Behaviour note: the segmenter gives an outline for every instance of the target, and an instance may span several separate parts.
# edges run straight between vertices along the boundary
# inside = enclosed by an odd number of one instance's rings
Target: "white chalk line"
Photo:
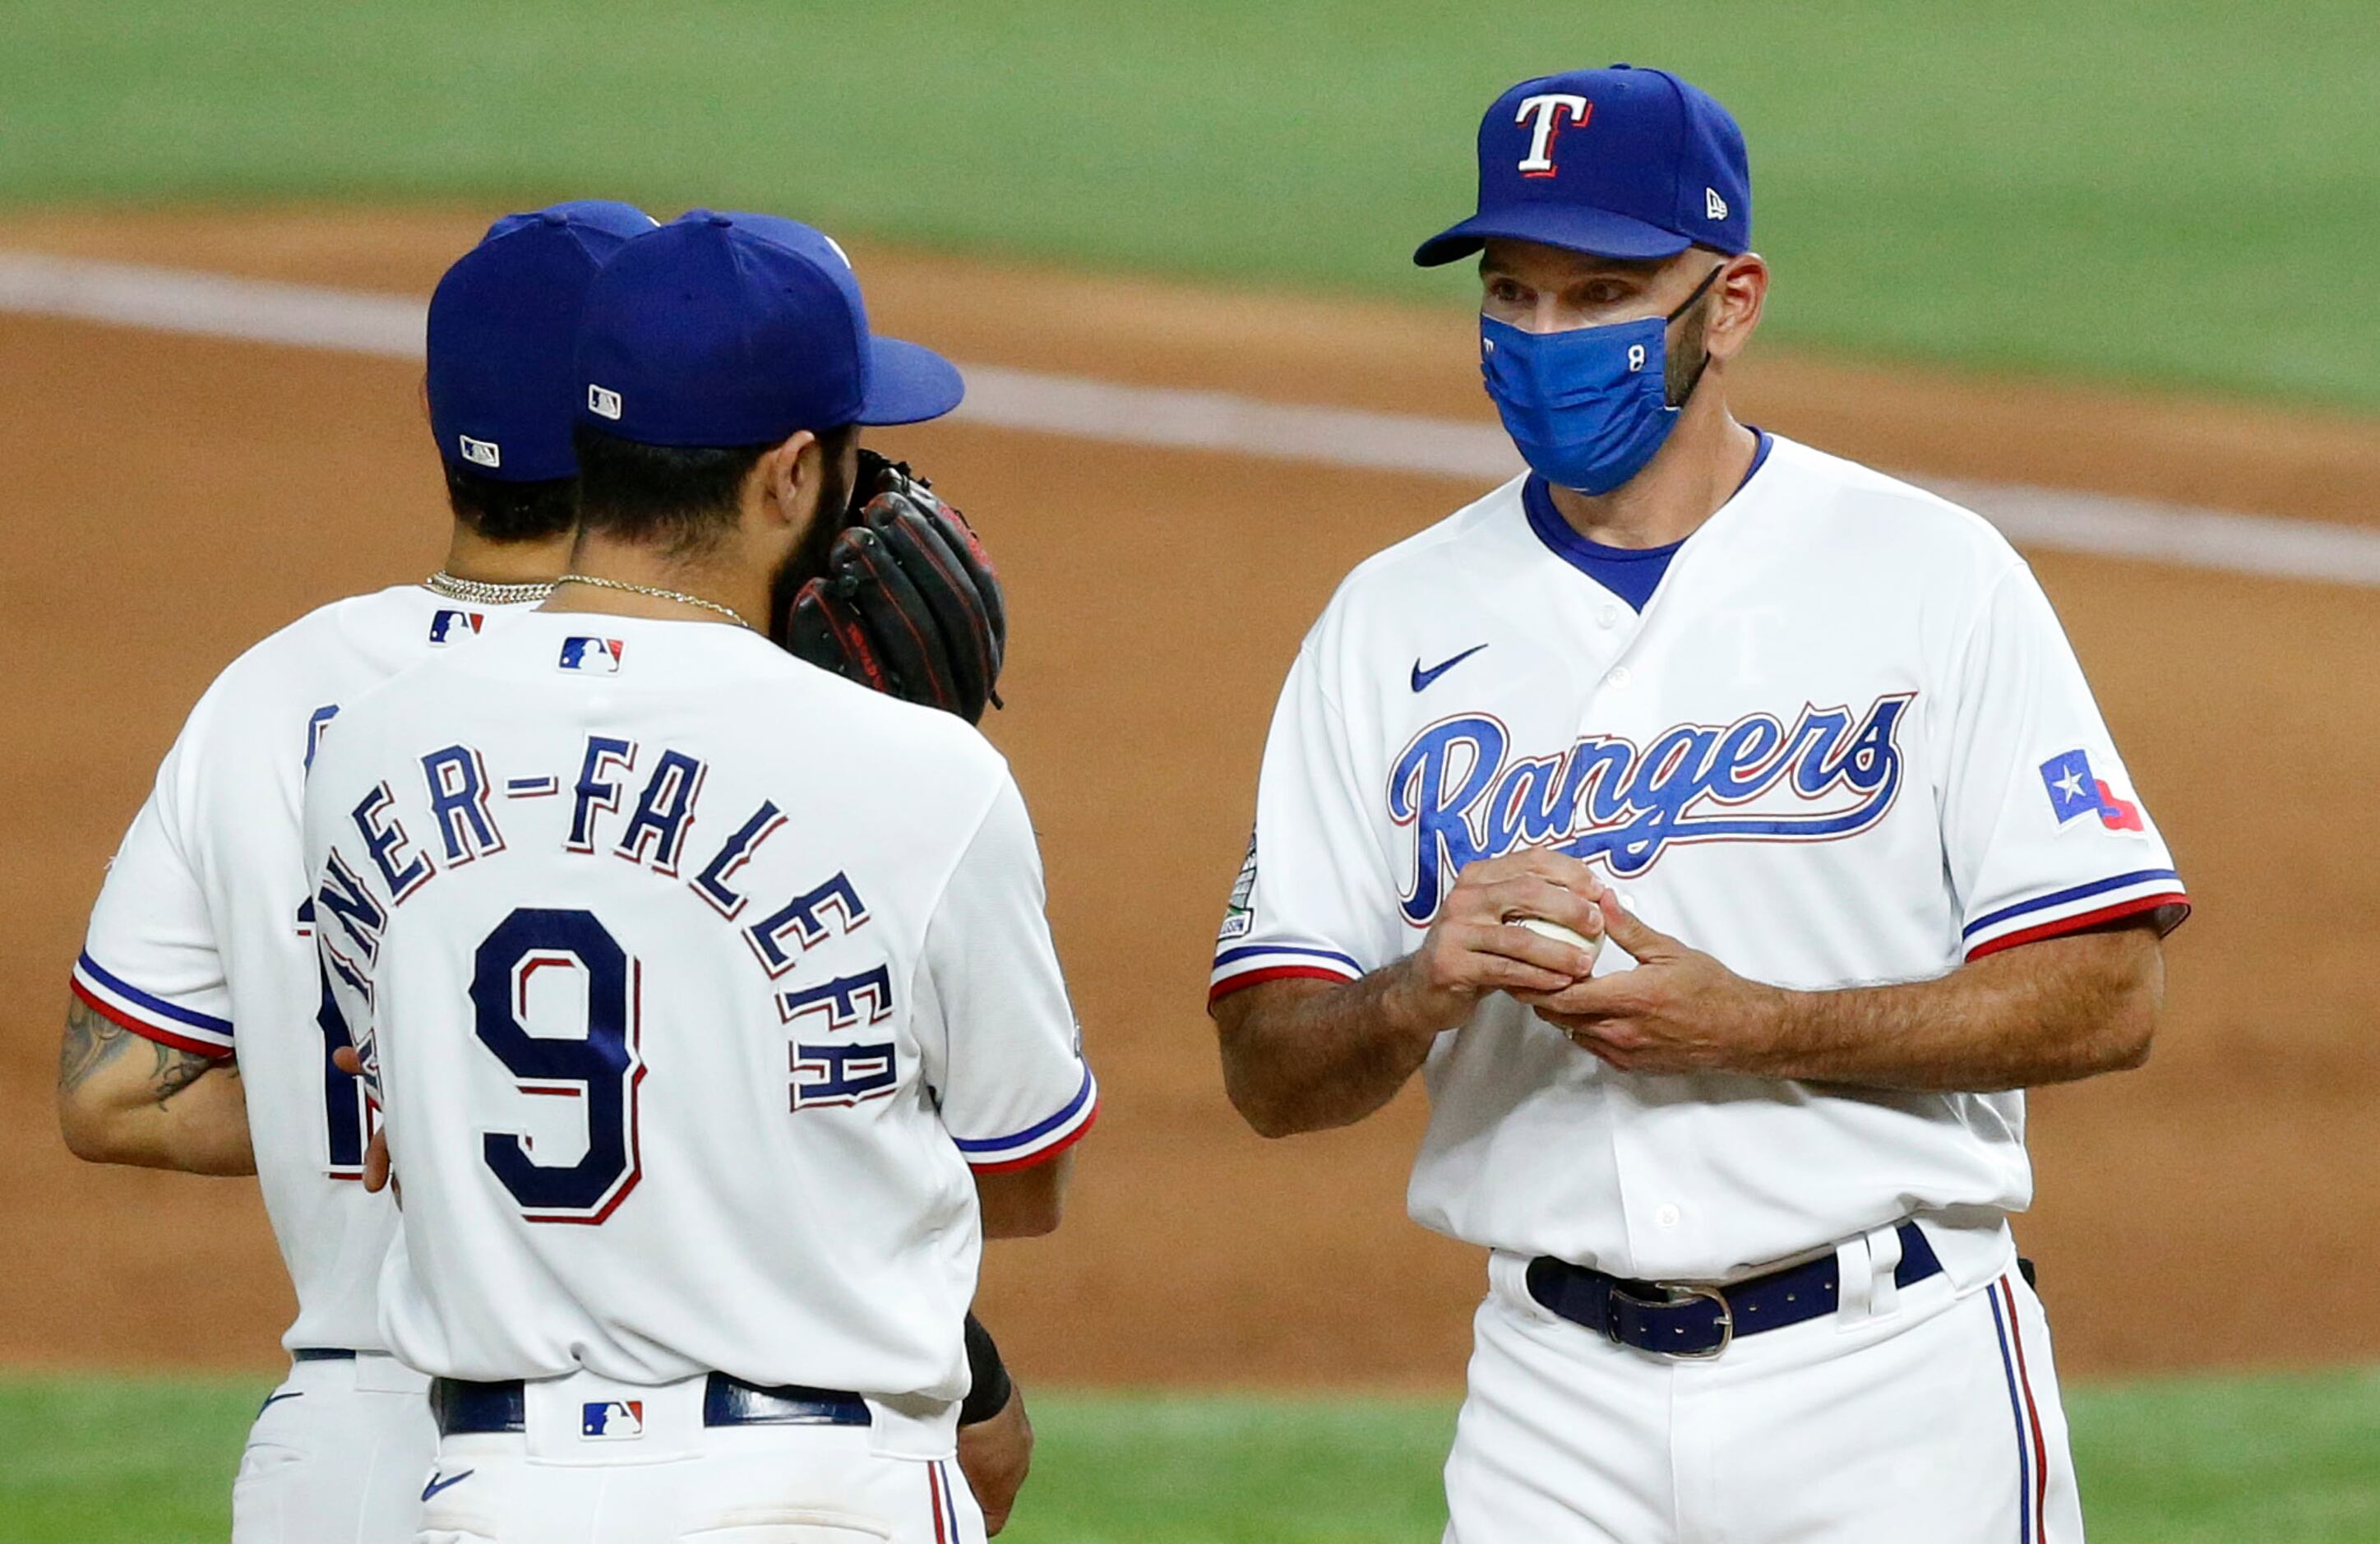
[[[963,363],[969,391],[957,419],[990,427],[1127,444],[1210,451],[1332,466],[1491,481],[1506,479],[1520,468],[1511,444],[1495,425],[1259,399],[1222,392],[1140,386],[1007,367]],[[0,251],[0,311],[418,361],[422,350],[425,304],[411,298],[109,261]],[[2214,570],[2380,588],[2380,530],[2061,490],[1919,475],[1912,480],[1980,513],[2020,545]]]

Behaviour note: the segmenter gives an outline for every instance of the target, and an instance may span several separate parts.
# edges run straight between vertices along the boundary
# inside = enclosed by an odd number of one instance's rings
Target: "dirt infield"
[[[1402,1220],[1402,1174],[1420,1124],[1415,1098],[1356,1130],[1266,1145],[1224,1105],[1201,1004],[1210,934],[1245,839],[1263,724],[1296,638],[1350,565],[1470,496],[1463,484],[944,425],[887,434],[976,515],[1011,584],[1017,623],[1006,711],[990,724],[1033,803],[1051,873],[1053,917],[1108,1098],[1062,1235],[990,1251],[985,1310],[1026,1376],[1050,1381],[1449,1383],[1460,1377],[1479,1261]],[[287,1295],[251,1185],[83,1167],[59,1148],[47,1096],[66,974],[104,862],[191,699],[235,652],[316,603],[434,567],[443,511],[412,369],[391,362],[0,316],[0,465],[7,468],[4,808],[0,812],[0,1162],[7,1168],[0,1362],[266,1365]],[[2380,1224],[2370,1156],[2380,1149],[2379,809],[2365,766],[2380,746],[2380,593],[2069,556],[2035,555],[2137,776],[2192,881],[2198,915],[2172,944],[2169,1026],[2147,1070],[2038,1098],[2034,1134],[2041,1201],[2019,1232],[2039,1259],[2070,1371],[2380,1356],[2380,1303],[2367,1284]],[[2380,511],[2380,427],[2372,422],[1770,359],[1746,384],[1748,417],[1827,447],[1893,467],[2364,523]],[[879,322],[970,359],[1351,406],[1482,417],[1464,317],[1211,294],[860,250]],[[0,245],[421,293],[483,219],[434,213],[0,220]]]

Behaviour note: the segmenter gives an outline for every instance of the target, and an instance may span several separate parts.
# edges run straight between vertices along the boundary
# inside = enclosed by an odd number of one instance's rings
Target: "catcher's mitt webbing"
[[[995,573],[971,527],[905,468],[865,452],[849,523],[832,543],[827,575],[804,586],[788,614],[783,643],[796,655],[877,689],[978,721],[987,703],[997,703],[996,684],[1004,646],[1004,606]]]

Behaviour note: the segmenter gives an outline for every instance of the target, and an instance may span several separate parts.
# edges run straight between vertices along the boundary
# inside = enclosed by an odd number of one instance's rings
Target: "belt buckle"
[[[1678,1306],[1698,1298],[1707,1298],[1718,1307],[1720,1336],[1718,1344],[1706,1350],[1688,1351],[1663,1351],[1658,1353],[1675,1359],[1700,1361],[1714,1360],[1722,1355],[1731,1343],[1735,1331],[1731,1307],[1722,1292],[1716,1287],[1686,1283],[1658,1283],[1654,1284],[1667,1295],[1661,1303],[1647,1305],[1654,1307]]]

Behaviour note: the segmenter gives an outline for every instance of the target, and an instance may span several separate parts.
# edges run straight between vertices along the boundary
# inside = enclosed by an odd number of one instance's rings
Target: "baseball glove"
[[[782,624],[781,644],[804,660],[883,692],[979,722],[987,704],[1001,705],[996,687],[1005,644],[1004,600],[993,566],[969,523],[907,468],[863,448],[851,506],[830,551],[827,574],[802,586]]]

